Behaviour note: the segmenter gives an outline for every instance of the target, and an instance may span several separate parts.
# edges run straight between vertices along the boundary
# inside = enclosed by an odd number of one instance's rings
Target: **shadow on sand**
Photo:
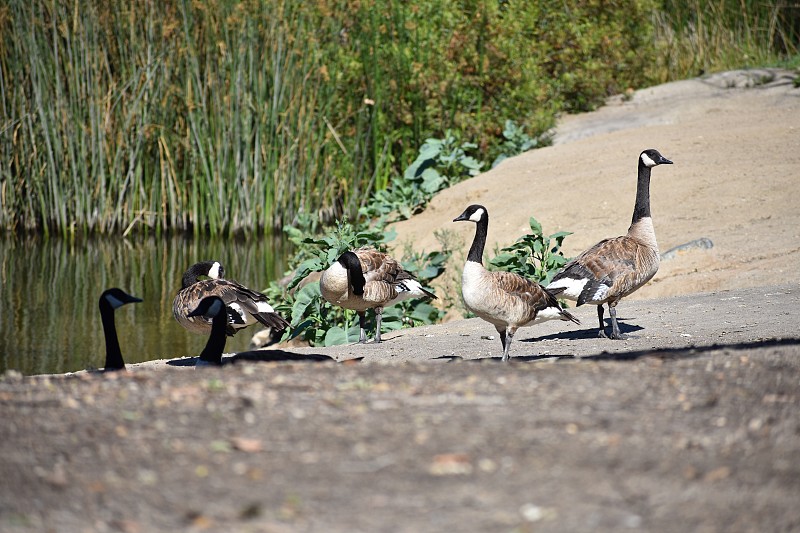
[[[625,352],[618,352],[612,353],[604,351],[597,354],[578,357],[572,354],[553,354],[518,356],[512,356],[509,362],[535,362],[552,359],[570,359],[596,361],[634,361],[644,357],[653,357],[663,359],[681,359],[697,357],[706,352],[722,350],[732,350],[736,351],[768,348],[773,347],[800,346],[800,338],[785,338],[729,344],[717,343],[705,346],[692,346],[637,350]],[[470,359],[465,359],[459,356],[439,356],[430,360],[434,362],[502,362],[501,357],[490,357]],[[559,334],[548,336],[548,338],[583,338]],[[534,342],[536,338],[523,340],[523,342]]]

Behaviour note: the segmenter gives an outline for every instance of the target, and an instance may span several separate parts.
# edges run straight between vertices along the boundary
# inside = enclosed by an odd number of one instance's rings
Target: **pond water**
[[[256,290],[264,290],[270,281],[283,275],[288,245],[277,238],[263,237],[256,240],[218,241],[180,237],[138,237],[126,239],[0,239],[0,373],[13,368],[25,374],[58,373],[103,366],[105,358],[104,334],[98,308],[99,297],[106,288],[118,287],[145,301],[120,307],[114,314],[125,363],[200,354],[207,337],[186,332],[172,317],[172,301],[180,286],[182,273],[192,264],[204,260],[218,260],[224,265],[226,276]],[[227,342],[226,351],[246,351],[251,336],[260,329],[254,326],[241,331]]]

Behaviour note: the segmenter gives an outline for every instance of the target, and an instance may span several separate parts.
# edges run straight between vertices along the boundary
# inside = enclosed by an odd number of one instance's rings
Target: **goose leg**
[[[504,352],[505,354],[506,340],[506,332],[505,328],[501,328],[500,326],[496,326],[496,329],[500,337],[501,343]]]
[[[376,343],[382,342],[381,339],[382,314],[382,308],[380,307],[375,308],[376,320],[376,333],[374,341]]]
[[[609,308],[612,324],[612,332],[611,339],[620,340],[625,340],[629,338],[628,336],[620,332],[616,316],[616,310],[615,306],[610,306]]]
[[[366,317],[364,311],[359,311],[358,314],[359,317],[360,333],[359,343],[366,343],[367,339],[365,330],[366,326]]]
[[[597,308],[599,323],[599,328],[598,337],[603,338],[607,338],[604,329],[604,309],[601,303]]]
[[[508,362],[510,359],[509,353],[511,344],[513,339],[513,336],[516,330],[515,328],[508,328],[505,333],[504,350],[502,360],[504,362]]]

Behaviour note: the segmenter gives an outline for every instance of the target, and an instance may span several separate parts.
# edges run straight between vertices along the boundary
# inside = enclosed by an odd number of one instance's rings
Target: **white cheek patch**
[[[645,166],[650,168],[656,166],[656,164],[647,154],[643,153],[641,155],[641,159],[643,163]]]
[[[344,274],[345,276],[347,272],[347,271],[343,265],[337,261],[333,262],[335,263],[332,263],[328,270],[331,274],[340,275]]]
[[[220,278],[220,274],[221,264],[218,262],[214,262],[208,273],[208,277],[214,279],[218,279]]]
[[[106,295],[105,298],[107,302],[111,305],[113,309],[116,309],[122,306],[125,303],[111,295]]]
[[[484,209],[481,208],[477,210],[469,217],[469,220],[474,222],[478,222],[482,219],[485,212]]]

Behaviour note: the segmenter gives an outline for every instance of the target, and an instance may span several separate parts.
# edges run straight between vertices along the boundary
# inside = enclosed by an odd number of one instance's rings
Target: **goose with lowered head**
[[[387,254],[370,247],[364,247],[351,251],[346,251],[327,269],[321,274],[320,287],[323,298],[331,304],[356,311],[359,317],[360,333],[359,343],[366,343],[366,311],[373,308],[376,316],[376,333],[374,342],[381,342],[381,328],[383,308],[411,298],[426,298],[437,299],[433,293],[425,289],[413,275],[404,269],[400,263]]]
[[[232,336],[239,330],[255,323],[259,323],[274,330],[282,330],[289,326],[288,322],[279,315],[270,304],[266,295],[248,288],[233,280],[225,279],[223,266],[217,261],[204,261],[193,265],[182,275],[182,287],[175,297],[173,303],[173,315],[180,325],[189,331],[200,334],[208,334],[212,326],[211,316],[190,315],[204,298],[217,295],[224,303],[228,312],[228,319],[226,327],[226,334]]]

